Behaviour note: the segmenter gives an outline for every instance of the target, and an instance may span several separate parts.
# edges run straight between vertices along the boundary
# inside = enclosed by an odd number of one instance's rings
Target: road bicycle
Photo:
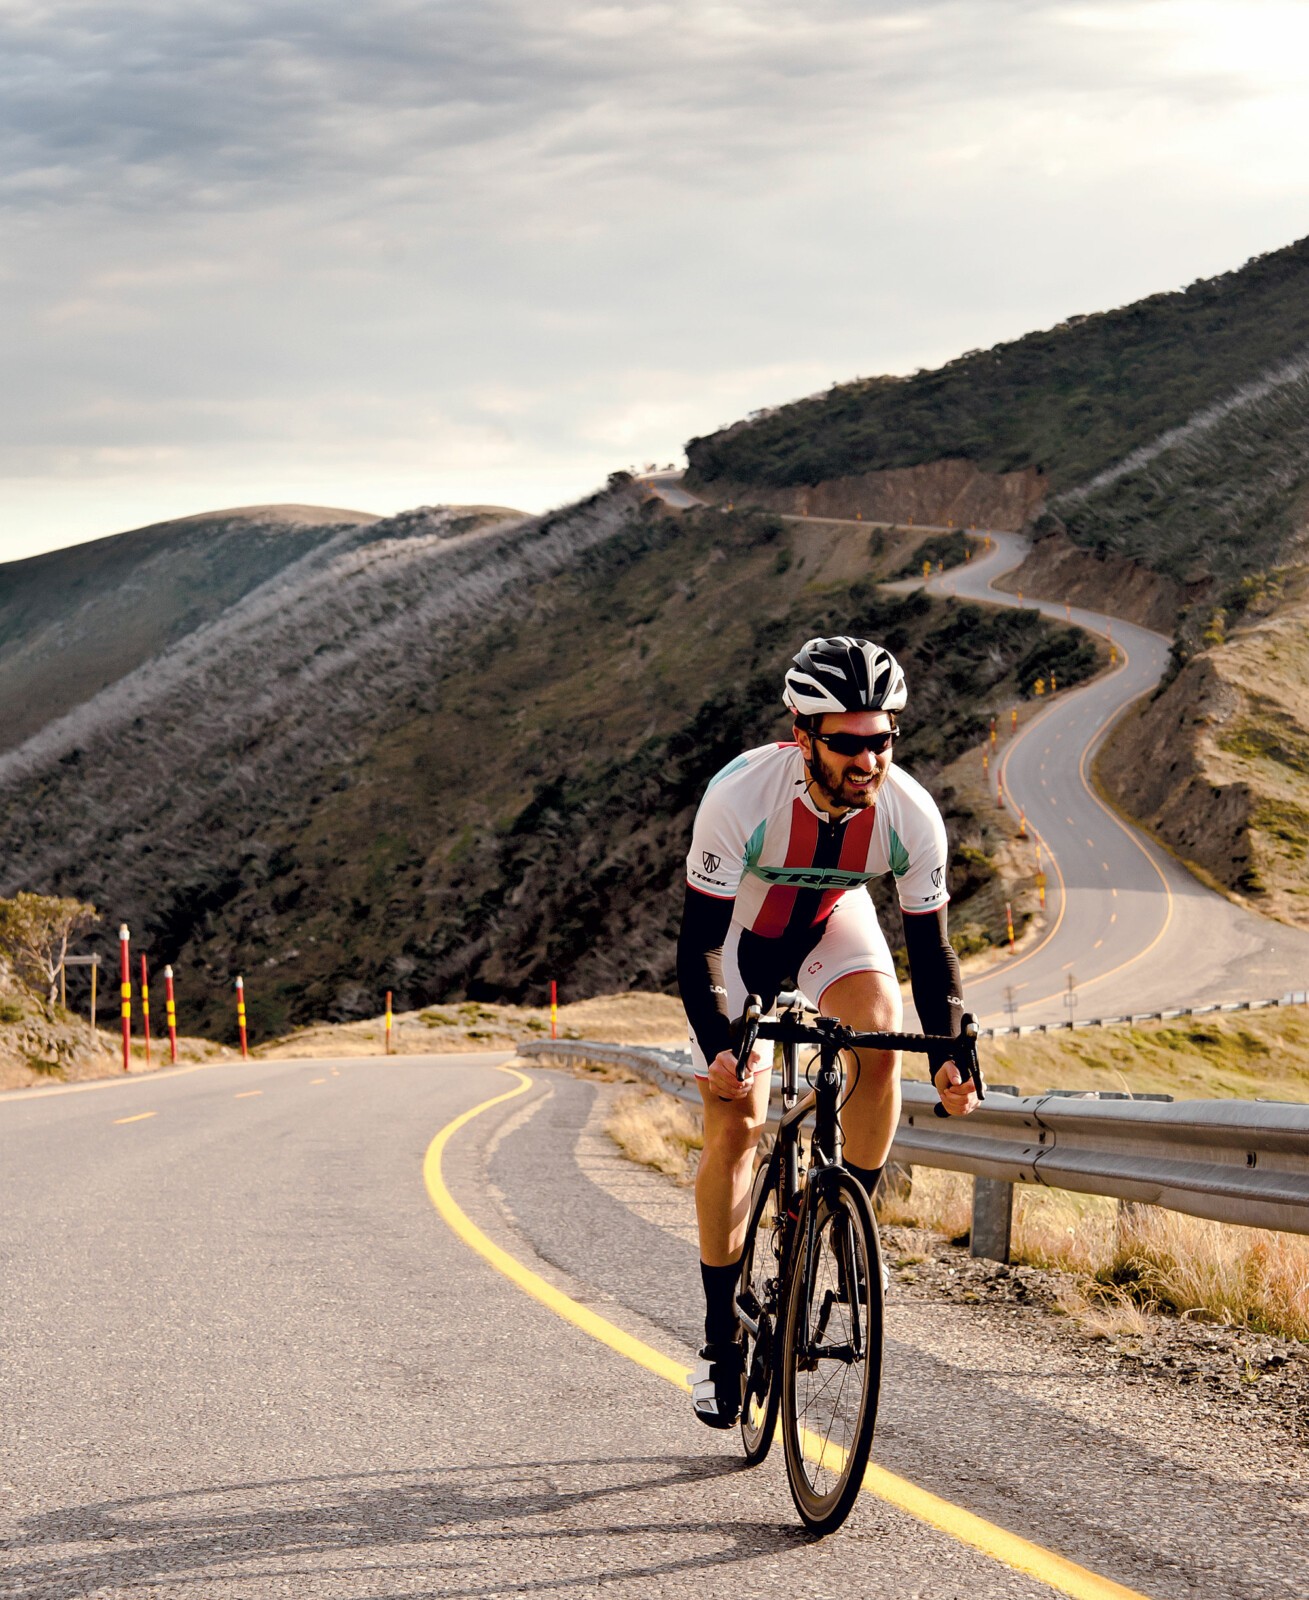
[[[738,1063],[740,1077],[757,1038],[782,1044],[782,1114],[772,1149],[754,1177],[736,1299],[736,1310],[746,1334],[745,1387],[740,1421],[746,1458],[752,1466],[764,1460],[773,1440],[780,1410],[787,1473],[795,1505],[807,1527],[818,1534],[834,1531],[848,1515],[864,1477],[876,1419],[883,1349],[883,1268],[876,1224],[866,1192],[842,1164],[839,1113],[844,1101],[843,1051],[862,1049],[915,1051],[927,1055],[934,1071],[951,1059],[984,1097],[984,1085],[977,1057],[977,1020],[965,1014],[959,1037],[855,1031],[826,1015],[805,1021],[806,1002],[798,992],[778,996],[779,1015],[763,1019],[759,997],[750,996],[742,1019]],[[800,1051],[808,1045],[816,1050],[805,1071],[810,1092],[800,1098]],[[814,1121],[806,1162],[801,1127],[812,1112]]]

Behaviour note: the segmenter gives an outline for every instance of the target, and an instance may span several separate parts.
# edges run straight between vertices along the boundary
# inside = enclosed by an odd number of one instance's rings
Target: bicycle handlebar
[[[743,1081],[749,1056],[759,1037],[785,1043],[827,1045],[837,1050],[852,1049],[899,1050],[926,1054],[934,1072],[941,1063],[952,1060],[962,1073],[961,1082],[974,1081],[979,1101],[985,1099],[985,1085],[977,1053],[978,1021],[972,1014],[963,1014],[959,1036],[928,1035],[893,1032],[856,1032],[832,1017],[820,1017],[810,1024],[786,1017],[764,1020],[761,998],[750,994],[740,1021],[741,1039],[737,1054],[737,1077]],[[950,1115],[940,1101],[932,1108],[937,1116]]]

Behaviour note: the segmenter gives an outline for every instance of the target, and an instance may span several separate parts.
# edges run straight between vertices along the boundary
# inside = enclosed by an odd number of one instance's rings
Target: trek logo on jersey
[[[931,872],[931,879],[934,887],[940,888],[944,878],[944,867],[939,866]]]
[[[767,865],[755,862],[748,869],[756,876],[768,882],[790,887],[814,889],[852,889],[870,882],[871,874],[846,871],[835,868],[798,868]]]
[[[718,872],[721,865],[721,857],[705,850],[702,854],[702,862],[706,873],[712,876]]]

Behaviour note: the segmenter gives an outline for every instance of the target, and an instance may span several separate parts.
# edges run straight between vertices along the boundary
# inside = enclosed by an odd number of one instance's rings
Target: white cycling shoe
[[[726,1344],[706,1344],[701,1350],[699,1364],[686,1376],[692,1387],[692,1405],[696,1416],[707,1426],[723,1429],[734,1427],[739,1417],[744,1393],[745,1369],[745,1348],[740,1342],[734,1341]]]

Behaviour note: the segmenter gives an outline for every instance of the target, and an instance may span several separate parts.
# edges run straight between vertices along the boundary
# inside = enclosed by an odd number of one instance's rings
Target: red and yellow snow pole
[[[392,1052],[392,1028],[393,1024],[392,1001],[392,991],[386,991],[385,1021],[385,1054],[389,1056]]]
[[[1018,717],[1018,712],[1016,707],[1011,709],[1011,732],[1016,730]]]
[[[165,967],[166,1001],[166,1018],[170,1044],[170,1060],[175,1065],[177,1060],[177,1037],[173,970],[170,965]]]
[[[993,748],[997,742],[997,719],[993,715],[990,720],[990,743]]]
[[[1040,842],[1038,838],[1036,845],[1037,865],[1035,880],[1039,895],[1040,908],[1044,911],[1046,902],[1046,875],[1043,868]]]
[[[1020,817],[1019,828],[1017,838],[1024,840],[1029,837],[1025,819],[1025,812],[1020,808]]]
[[[127,923],[122,923],[119,930],[121,957],[121,969],[120,986],[123,1071],[130,1072],[130,1029],[131,1007],[130,946],[130,933]]]
[[[996,804],[998,809],[1004,809],[1004,801],[1003,782],[1002,778],[997,778],[997,797]]]
[[[243,978],[239,975],[235,981],[235,985],[237,1000],[237,1014],[241,1053],[243,1060],[248,1057],[246,1014]]]
[[[151,1063],[148,978],[146,957],[142,954],[140,958],[141,980],[141,998],[142,1020],[146,1065],[148,1069]]]
[[[551,980],[550,987],[550,1009],[551,1039],[557,1038],[557,980]]]
[[[1014,926],[1011,906],[1011,902],[1005,901],[1007,931],[1008,939],[1011,954],[1015,953],[1015,945]]]

